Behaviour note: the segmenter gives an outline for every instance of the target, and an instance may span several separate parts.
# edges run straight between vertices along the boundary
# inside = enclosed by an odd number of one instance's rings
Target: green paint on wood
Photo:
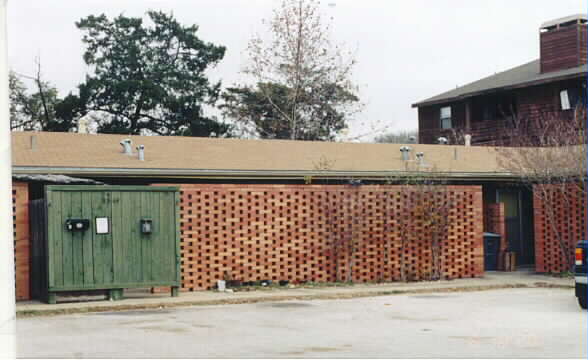
[[[49,276],[48,291],[57,291],[103,289],[119,289],[124,287],[173,286],[180,286],[179,261],[179,216],[178,211],[179,197],[176,187],[160,188],[156,187],[86,186],[47,186],[47,242],[48,248],[46,264]],[[66,219],[88,219],[91,226],[85,231],[68,231],[65,226]],[[109,230],[108,234],[97,234],[96,220],[99,216],[108,218]],[[142,234],[140,226],[141,219],[148,219],[153,221],[153,231],[149,234]]]
[[[89,231],[83,232],[72,232],[72,258],[73,275],[72,280],[75,285],[79,285],[84,283],[83,264],[83,242],[84,234]],[[71,200],[72,218],[78,219],[83,218],[82,209],[82,192],[75,192],[71,194]]]
[[[175,276],[174,280],[179,284],[181,281],[181,252],[180,243],[181,239],[180,224],[180,205],[181,203],[179,191],[174,192],[175,207],[174,205],[175,214],[174,218],[175,238],[175,246],[176,244],[175,255],[176,265],[175,272]]]
[[[96,218],[106,217],[110,215],[110,211],[107,212],[103,202],[103,193],[88,192],[92,209],[92,217],[89,219],[93,222],[92,226],[92,230],[90,235],[92,239],[93,266],[94,281],[98,284],[102,284],[106,282],[104,266],[105,268],[107,265],[105,257],[105,251],[103,251],[103,246],[104,238],[109,236],[109,234],[97,234],[95,227]]]
[[[90,220],[90,229],[82,234],[82,257],[83,267],[82,271],[83,275],[83,284],[95,284],[94,273],[94,268],[93,235],[95,232],[95,221],[93,221],[92,194],[91,192],[83,192],[81,195],[82,212],[81,217]]]
[[[123,298],[123,289],[110,289],[109,292],[108,296],[110,300],[116,301],[117,300],[122,300]]]
[[[73,232],[65,231],[65,221],[72,218],[72,198],[71,193],[62,193],[61,203],[62,213],[61,229],[62,227],[61,235],[63,243],[63,253],[62,257],[63,265],[63,281],[65,286],[74,286],[75,284],[73,280],[74,274],[73,260],[74,256],[73,246],[74,236]]]
[[[149,234],[140,234],[141,260],[141,281],[152,281],[153,279],[151,261],[152,263],[152,251],[153,233]],[[153,219],[152,211],[153,201],[153,194],[144,192],[145,193],[141,193],[141,219]]]

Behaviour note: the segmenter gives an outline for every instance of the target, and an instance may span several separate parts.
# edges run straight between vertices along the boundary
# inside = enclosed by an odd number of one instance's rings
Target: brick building
[[[445,190],[437,200],[450,204],[447,214],[449,226],[443,235],[442,274],[444,278],[476,277],[484,274],[483,232],[493,232],[502,235],[501,254],[508,250],[516,252],[519,265],[545,264],[537,255],[556,256],[558,251],[546,241],[534,238],[535,227],[544,233],[546,229],[533,221],[532,193],[520,185],[517,179],[498,165],[495,148],[461,146],[334,143],[298,141],[129,136],[134,145],[145,145],[144,160],[122,153],[120,143],[124,136],[33,132],[16,132],[12,134],[14,184],[13,195],[16,250],[17,296],[22,300],[30,297],[28,276],[31,264],[27,202],[44,196],[43,185],[62,181],[60,175],[118,185],[141,185],[174,184],[180,186],[181,204],[182,291],[191,291],[209,288],[218,280],[227,276],[245,281],[269,280],[310,281],[392,281],[400,279],[402,261],[405,274],[410,280],[426,279],[431,271],[431,257],[426,226],[422,218],[410,205],[419,193],[401,185],[416,174],[432,173],[442,181]],[[402,247],[401,242],[408,232],[412,235],[410,244]],[[541,253],[535,253],[535,243],[541,243]],[[403,158],[402,150],[410,147]]]
[[[542,24],[538,32],[540,44],[540,58],[527,63],[473,82],[413,104],[418,109],[419,133],[419,142],[426,144],[438,143],[438,137],[444,137],[454,144],[463,144],[463,134],[471,134],[473,145],[499,145],[508,140],[509,127],[517,126],[521,122],[533,121],[539,118],[557,118],[563,120],[574,115],[574,108],[586,100],[587,47],[587,19],[584,13],[554,20]]]

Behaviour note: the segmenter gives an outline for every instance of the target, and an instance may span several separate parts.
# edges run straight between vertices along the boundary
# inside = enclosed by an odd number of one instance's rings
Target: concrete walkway
[[[37,301],[17,302],[17,317],[37,316],[139,309],[165,308],[187,306],[249,303],[269,301],[328,299],[346,299],[351,298],[402,294],[467,291],[478,291],[509,288],[527,288],[546,287],[573,288],[574,284],[573,278],[561,278],[536,274],[529,271],[524,270],[515,272],[487,272],[483,278],[461,279],[446,281],[402,283],[366,284],[331,286],[307,286],[263,288],[253,291],[219,292],[215,291],[181,292],[179,297],[172,297],[168,294],[151,294],[147,289],[131,290],[125,291],[125,299],[117,301],[106,301],[104,297],[58,298],[58,304],[49,305]]]

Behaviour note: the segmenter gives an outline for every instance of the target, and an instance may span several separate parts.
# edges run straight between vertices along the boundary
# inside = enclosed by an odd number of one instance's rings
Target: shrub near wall
[[[192,291],[210,288],[220,279],[231,279],[244,281],[277,280],[326,282],[351,280],[357,282],[391,281],[400,279],[400,227],[397,221],[403,206],[399,186],[293,185],[226,185],[190,184],[181,186],[181,213],[182,291]],[[482,239],[483,223],[481,186],[447,186],[446,196],[451,199],[450,224],[443,245],[441,256],[443,277],[448,279],[481,276],[483,272],[483,254]],[[418,237],[405,248],[405,268],[411,279],[417,280],[425,278],[430,270],[430,251],[426,245],[426,240]],[[410,230],[416,234],[427,232],[415,221]]]
[[[565,190],[565,196],[562,196],[561,188],[555,186],[546,187],[550,201],[546,201],[537,196],[533,197],[536,268],[536,272],[555,273],[569,271],[566,264],[565,255],[573,259],[575,246],[578,241],[588,238],[586,233],[587,225],[587,207],[585,195],[581,192],[577,186],[569,185]],[[557,234],[559,234],[570,250],[568,254],[563,255]],[[536,186],[532,189],[535,193],[539,191]]]

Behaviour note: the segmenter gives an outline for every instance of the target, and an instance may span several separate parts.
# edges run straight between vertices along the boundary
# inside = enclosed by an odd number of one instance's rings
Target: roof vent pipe
[[[136,148],[138,152],[138,157],[140,161],[144,161],[145,160],[145,156],[144,151],[145,147],[144,145],[140,145]]]
[[[401,147],[400,148],[401,156],[403,161],[408,161],[410,158],[410,154],[411,148],[407,146],[403,146]]]
[[[123,148],[123,153],[126,155],[132,155],[132,148],[131,146],[132,142],[129,138],[122,140],[120,143]]]
[[[422,152],[417,152],[415,155],[419,164],[423,164],[424,160],[424,153]]]
[[[465,146],[471,146],[471,140],[472,136],[469,134],[467,134],[464,136],[465,140]]]
[[[37,150],[36,149],[36,137],[35,135],[31,135],[30,140],[30,149],[33,151]]]

